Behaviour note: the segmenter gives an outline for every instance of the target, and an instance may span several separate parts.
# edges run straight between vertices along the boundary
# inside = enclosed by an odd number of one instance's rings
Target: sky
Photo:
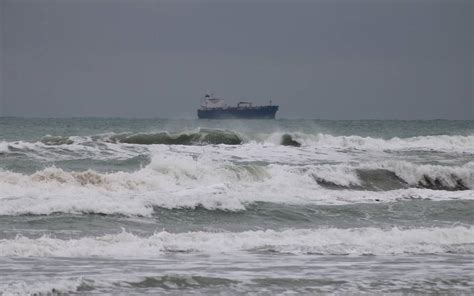
[[[194,118],[202,96],[209,91],[225,99],[230,106],[244,99],[265,105],[269,100],[280,106],[278,118],[351,119],[474,119],[474,0],[372,0],[296,1],[282,0],[230,1],[76,0],[0,0],[0,115],[31,117],[80,117],[85,116],[175,118]]]

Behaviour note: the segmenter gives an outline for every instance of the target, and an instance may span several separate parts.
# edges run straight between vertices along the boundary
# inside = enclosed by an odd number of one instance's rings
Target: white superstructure
[[[224,100],[216,97],[214,97],[208,94],[206,94],[201,103],[201,107],[206,108],[224,108],[225,106]]]

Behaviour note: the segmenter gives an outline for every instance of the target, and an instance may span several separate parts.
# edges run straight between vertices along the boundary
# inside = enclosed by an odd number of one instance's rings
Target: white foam
[[[56,168],[50,168],[28,175],[6,171],[0,172],[0,215],[41,214],[48,214],[56,212],[77,213],[98,213],[148,216],[153,213],[153,206],[172,208],[203,206],[210,209],[244,210],[247,204],[255,202],[266,202],[300,204],[338,204],[376,202],[388,202],[404,199],[420,198],[436,200],[465,199],[473,200],[472,190],[454,192],[413,188],[375,192],[359,190],[334,190],[326,189],[318,184],[314,178],[322,178],[327,181],[344,186],[362,184],[355,170],[359,168],[373,169],[382,168],[392,170],[409,183],[416,184],[424,174],[454,183],[452,176],[456,175],[468,186],[474,186],[472,163],[459,167],[449,167],[418,165],[402,162],[372,163],[349,165],[308,165],[300,166],[277,164],[266,165],[246,164],[239,165],[223,160],[216,160],[212,154],[205,153],[193,155],[174,152],[171,147],[155,155],[148,166],[135,172],[98,173],[92,170],[81,172],[69,172]]]
[[[371,170],[382,169],[390,171],[394,173],[405,182],[412,186],[416,186],[420,183],[426,183],[425,177],[440,181],[442,185],[448,188],[455,188],[460,180],[464,186],[474,189],[474,162],[470,162],[464,165],[460,166],[430,165],[426,164],[416,164],[405,161],[398,161],[389,161],[367,162],[347,164],[325,165],[315,165],[307,166],[309,172],[317,178],[342,186],[348,186],[361,185],[361,181],[357,174],[357,170]]]
[[[361,186],[361,181],[357,175],[354,166],[340,165],[314,165],[307,167],[307,172],[313,176],[317,179],[321,179],[328,182],[342,186],[348,187],[349,186]]]
[[[334,136],[327,134],[316,134],[290,133],[294,139],[303,144],[301,148],[281,146],[280,143],[283,132],[276,132],[268,135],[253,135],[254,139],[250,136],[241,136],[246,142],[242,145],[216,145],[196,146],[166,145],[141,145],[110,142],[110,137],[116,134],[106,134],[89,137],[72,136],[68,138],[74,143],[58,145],[47,145],[41,142],[27,142],[23,141],[1,142],[0,147],[0,153],[23,153],[29,157],[50,161],[80,159],[89,158],[102,160],[119,159],[125,159],[152,152],[165,150],[170,148],[183,152],[191,152],[205,150],[221,157],[233,157],[248,161],[260,161],[297,164],[313,163],[322,161],[345,162],[354,159],[354,153],[369,150],[371,154],[369,158],[377,155],[386,156],[386,152],[418,150],[423,151],[435,151],[451,153],[474,153],[474,135],[468,136],[450,136],[446,135],[432,136],[423,136],[407,138],[394,138],[388,139],[354,136]]]
[[[77,292],[78,288],[85,283],[82,277],[74,279],[46,279],[39,281],[23,281],[25,280],[11,281],[6,284],[0,285],[0,290],[3,296],[12,296],[35,295],[57,295]]]
[[[5,153],[9,152],[8,143],[9,142],[3,141],[1,142],[0,143],[0,153]]]
[[[141,147],[137,145],[122,144],[103,142],[94,142],[88,137],[69,137],[74,142],[70,144],[50,145],[40,142],[30,142],[22,141],[6,142],[4,141],[0,143],[0,153],[20,153],[31,158],[46,161],[52,161],[69,160],[90,158],[99,160],[126,159],[134,157],[147,152],[146,147]]]
[[[177,233],[159,232],[149,237],[140,237],[127,232],[96,237],[86,237],[78,239],[63,240],[46,236],[35,239],[20,236],[11,240],[0,240],[0,256],[9,257],[89,257],[93,256],[106,257],[158,257],[167,251],[180,252],[227,253],[265,251],[299,254],[336,254],[359,255],[369,254],[378,255],[384,255],[410,253],[418,254],[447,253],[474,253],[474,228],[457,226],[450,228],[381,229],[375,228],[341,229],[334,228],[320,229],[305,229],[276,231],[272,230],[260,231],[248,231],[236,233],[228,232],[215,233],[211,232],[197,232]]]
[[[378,167],[392,171],[406,182],[412,185],[418,184],[426,176],[432,179],[438,179],[446,186],[452,187],[456,186],[456,181],[461,180],[464,185],[472,189],[474,188],[474,162],[470,162],[462,166],[458,166],[454,167],[450,166],[432,165],[423,165],[415,164],[405,161],[389,161],[366,167]]]
[[[314,145],[319,147],[334,148],[350,148],[370,150],[420,150],[435,151],[458,152],[465,152],[474,153],[474,135],[466,136],[455,135],[455,136],[442,135],[434,136],[422,136],[407,138],[400,138],[396,137],[389,139],[374,138],[357,136],[334,136],[326,134],[319,134],[315,136],[308,135],[301,139],[306,145]]]

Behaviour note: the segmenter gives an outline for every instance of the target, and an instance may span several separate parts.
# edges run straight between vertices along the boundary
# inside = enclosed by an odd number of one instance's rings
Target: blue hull
[[[246,107],[242,108],[234,107],[228,108],[218,108],[198,109],[198,118],[203,119],[275,119],[275,115],[278,110],[279,106],[260,106],[258,107]]]

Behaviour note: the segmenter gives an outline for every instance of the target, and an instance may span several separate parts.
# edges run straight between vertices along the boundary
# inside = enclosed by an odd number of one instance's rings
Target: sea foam
[[[153,133],[142,133],[106,134],[86,136],[75,136],[65,137],[46,135],[36,142],[18,141],[1,141],[0,146],[0,153],[6,154],[13,153],[20,153],[32,157],[42,159],[75,159],[83,157],[106,159],[132,157],[147,150],[147,146],[197,146],[222,144],[228,146],[248,145],[254,143],[268,147],[272,145],[279,146],[285,137],[289,137],[295,142],[303,147],[287,147],[292,151],[304,151],[308,149],[316,148],[320,150],[339,149],[365,150],[385,152],[396,151],[430,151],[464,153],[474,153],[474,135],[468,136],[454,135],[422,136],[407,138],[392,138],[388,139],[356,136],[337,136],[326,134],[311,134],[284,132],[277,132],[263,135],[241,134],[233,131],[198,129],[193,131],[180,133],[171,133],[164,131]]]
[[[277,231],[271,230],[234,232],[203,232],[171,233],[163,231],[148,237],[141,237],[125,231],[118,234],[110,234],[98,237],[85,237],[78,239],[64,240],[46,236],[35,239],[20,236],[12,240],[0,239],[0,256],[13,257],[113,257],[117,258],[128,257],[158,257],[167,252],[193,252],[210,253],[263,252],[301,254],[356,255],[367,255],[422,254],[445,253],[472,254],[474,250],[474,228],[457,226],[450,228],[424,228],[404,229],[394,228],[388,229],[368,228],[346,229],[329,228],[325,229],[304,229]]]
[[[154,155],[149,165],[134,172],[122,172],[100,173],[92,170],[73,172],[53,167],[48,168],[29,175],[0,170],[0,215],[41,214],[49,214],[57,212],[76,213],[97,213],[148,216],[153,213],[153,206],[174,208],[202,206],[209,209],[245,210],[247,204],[255,202],[265,202],[299,204],[341,204],[367,202],[391,202],[401,199],[421,198],[434,200],[465,199],[473,199],[474,174],[473,163],[455,167],[451,166],[420,165],[407,162],[395,161],[358,164],[316,165],[296,165],[274,164],[262,165],[254,163],[244,163],[238,164],[228,161],[215,159],[212,155],[203,154],[199,155],[178,154],[173,151],[164,151]]]

